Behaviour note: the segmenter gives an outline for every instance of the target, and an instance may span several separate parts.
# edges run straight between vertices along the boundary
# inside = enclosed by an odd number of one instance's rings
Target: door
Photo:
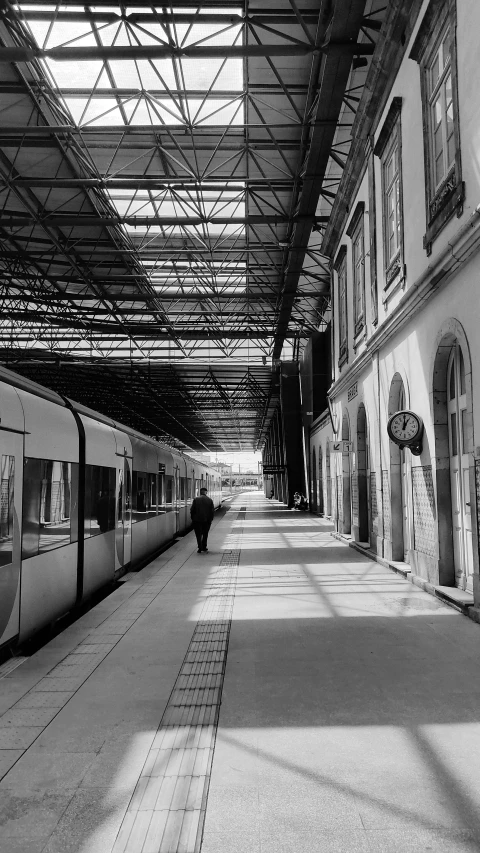
[[[174,525],[174,530],[176,534],[179,529],[179,518],[180,514],[179,511],[180,489],[180,474],[178,466],[175,466],[174,469],[173,492],[173,497]]]
[[[457,586],[470,592],[473,592],[473,552],[470,492],[470,461],[467,440],[467,405],[465,381],[465,371],[463,355],[458,343],[452,348],[447,376],[448,420],[452,514],[452,523],[455,569],[455,581]]]
[[[408,563],[410,558],[409,555],[411,547],[411,520],[412,516],[411,499],[411,474],[410,459],[406,449],[399,449],[400,461],[400,475],[402,518],[403,544],[403,558],[404,562]],[[400,411],[406,408],[405,394],[402,386],[402,389],[399,395],[398,410]]]
[[[117,509],[116,536],[116,545],[117,563],[116,568],[120,568],[129,564],[131,560],[131,502],[132,480],[132,460],[126,457],[118,464],[117,472],[118,478]]]
[[[0,465],[1,487],[0,514],[0,646],[11,640],[19,633],[20,580],[21,550],[20,532],[21,528],[23,437],[19,434],[0,430]]]
[[[317,499],[318,501],[317,490],[317,480],[316,453],[314,447],[312,451],[311,474],[311,507],[312,511],[316,513],[318,510],[318,506]]]

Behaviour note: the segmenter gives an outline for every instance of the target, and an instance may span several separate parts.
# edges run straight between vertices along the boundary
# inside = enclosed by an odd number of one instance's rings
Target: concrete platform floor
[[[209,538],[210,553],[197,556],[193,533],[188,535],[63,633],[0,682],[0,850],[4,853],[181,853],[194,853],[194,841],[172,831],[169,842],[157,813],[138,796],[140,780],[159,753],[159,727],[198,622],[210,597],[224,550],[241,549],[220,714],[209,786],[201,853],[399,853],[480,851],[480,626],[334,538],[327,523],[252,493],[235,498],[231,511],[218,520]]]

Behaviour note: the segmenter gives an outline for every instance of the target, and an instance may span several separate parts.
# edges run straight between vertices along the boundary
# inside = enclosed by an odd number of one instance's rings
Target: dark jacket
[[[209,522],[211,523],[214,517],[214,505],[212,500],[206,495],[201,495],[195,498],[191,506],[190,513],[193,523],[205,523]]]

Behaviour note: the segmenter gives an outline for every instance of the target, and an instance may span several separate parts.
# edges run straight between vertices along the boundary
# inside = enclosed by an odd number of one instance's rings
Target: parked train
[[[15,646],[85,601],[98,589],[138,565],[190,526],[189,504],[202,487],[206,487],[217,509],[221,502],[221,475],[212,468],[18,375],[0,367],[0,454],[1,476],[0,525],[0,646]]]

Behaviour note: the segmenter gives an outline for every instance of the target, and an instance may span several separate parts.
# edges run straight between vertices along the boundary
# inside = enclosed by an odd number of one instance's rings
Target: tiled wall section
[[[430,556],[436,556],[436,514],[432,470],[432,466],[417,466],[412,469],[413,504],[414,512],[414,549]]]
[[[479,538],[480,536],[480,459],[475,459],[475,473],[476,495],[476,503],[477,523],[477,527]]]
[[[354,525],[359,525],[358,510],[358,483],[357,474],[355,471],[352,476],[351,485],[352,511],[352,521]]]
[[[343,475],[337,475],[337,490],[338,512],[338,516],[339,520],[343,520]]]
[[[390,495],[389,470],[382,470],[382,483],[383,505],[383,512],[384,538],[390,540],[391,538],[391,499]]]
[[[378,504],[377,500],[376,479],[376,472],[370,472],[370,496],[371,518],[371,529],[374,534],[376,534],[378,530]]]

